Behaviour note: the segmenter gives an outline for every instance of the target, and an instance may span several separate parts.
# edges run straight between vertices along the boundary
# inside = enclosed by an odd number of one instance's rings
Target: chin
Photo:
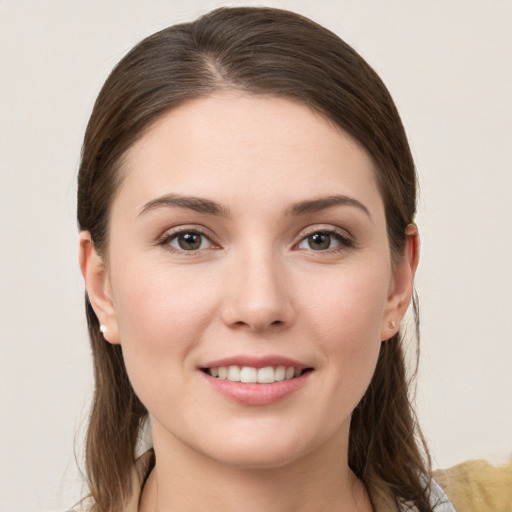
[[[301,454],[295,450],[284,450],[281,445],[278,449],[274,450],[272,448],[250,447],[243,447],[232,451],[228,450],[219,453],[212,454],[214,459],[223,464],[237,469],[260,470],[277,469],[288,465],[301,458]]]
[[[295,435],[290,435],[290,431],[286,433],[277,429],[266,435],[255,428],[242,435],[233,435],[233,432],[229,432],[204,446],[204,453],[214,460],[225,465],[241,469],[270,469],[283,467],[304,458],[320,449],[325,440],[316,438],[319,436],[310,435],[306,432],[295,432]]]

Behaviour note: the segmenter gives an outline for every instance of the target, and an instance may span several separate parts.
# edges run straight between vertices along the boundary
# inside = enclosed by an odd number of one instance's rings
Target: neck
[[[339,440],[326,443],[314,453],[279,467],[263,468],[251,468],[228,465],[204,456],[179,443],[158,441],[158,435],[155,441],[156,464],[145,486],[140,503],[139,512],[189,512],[206,509],[212,512],[260,512],[264,510],[279,512],[371,512],[372,508],[365,488],[348,467],[346,447],[349,439],[340,446]]]

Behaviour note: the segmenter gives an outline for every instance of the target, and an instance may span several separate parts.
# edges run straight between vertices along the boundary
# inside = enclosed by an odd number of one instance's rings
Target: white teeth
[[[234,382],[238,382],[241,380],[240,377],[240,368],[237,366],[232,365],[234,366],[229,366],[227,372],[227,380]]]
[[[286,368],[283,366],[278,366],[275,371],[275,380],[277,381],[281,381],[285,379],[286,373]]]
[[[235,365],[227,367],[217,367],[209,369],[209,374],[213,377],[217,377],[220,379],[226,379],[233,382],[254,383],[272,383],[280,381],[287,380],[298,377],[302,374],[302,370],[291,367],[280,366],[274,367],[270,366],[257,369],[257,368],[245,366],[241,368]]]
[[[240,381],[246,383],[256,383],[258,380],[258,372],[256,368],[250,367],[243,367],[240,372]]]
[[[258,383],[271,383],[275,382],[275,375],[274,368],[272,367],[263,367],[265,368],[260,368],[258,371]]]

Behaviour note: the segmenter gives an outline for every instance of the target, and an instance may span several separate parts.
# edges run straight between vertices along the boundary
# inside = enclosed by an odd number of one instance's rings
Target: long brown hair
[[[248,93],[284,96],[303,103],[321,113],[360,142],[374,159],[378,185],[384,201],[390,250],[395,258],[400,257],[406,240],[405,229],[413,221],[416,205],[416,174],[408,142],[398,113],[386,88],[371,67],[349,46],[333,33],[302,16],[278,8],[220,8],[192,22],[169,27],[143,40],[126,55],[111,73],[98,96],[85,135],[78,181],[78,222],[80,230],[88,230],[98,253],[107,257],[109,209],[122,178],[119,168],[125,153],[158,116],[184,102],[223,89],[234,89]],[[374,499],[414,504],[421,512],[430,511],[427,488],[430,475],[430,460],[410,403],[401,334],[382,343],[376,370],[367,392],[353,413],[349,444],[349,465],[370,491]],[[95,512],[120,512],[130,491],[130,473],[134,463],[136,440],[148,413],[133,391],[124,366],[121,346],[108,344],[99,333],[99,323],[87,297],[86,310],[94,361],[95,391],[86,442],[86,470]]]

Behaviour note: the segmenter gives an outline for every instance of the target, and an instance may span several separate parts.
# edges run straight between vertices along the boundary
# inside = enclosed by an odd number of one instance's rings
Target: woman
[[[85,451],[91,496],[88,509],[96,511],[273,510],[315,511],[320,510],[453,510],[445,494],[432,479],[428,454],[409,402],[400,325],[410,303],[419,253],[418,233],[415,225],[416,179],[412,158],[398,113],[384,85],[364,60],[334,34],[297,14],[268,8],[236,8],[216,10],[192,23],[170,27],[141,41],[114,69],[99,95],[86,132],[79,176],[78,211],[81,268],[87,287],[86,309],[94,358],[96,386]],[[154,448],[135,462],[135,450],[142,426],[149,418]]]

